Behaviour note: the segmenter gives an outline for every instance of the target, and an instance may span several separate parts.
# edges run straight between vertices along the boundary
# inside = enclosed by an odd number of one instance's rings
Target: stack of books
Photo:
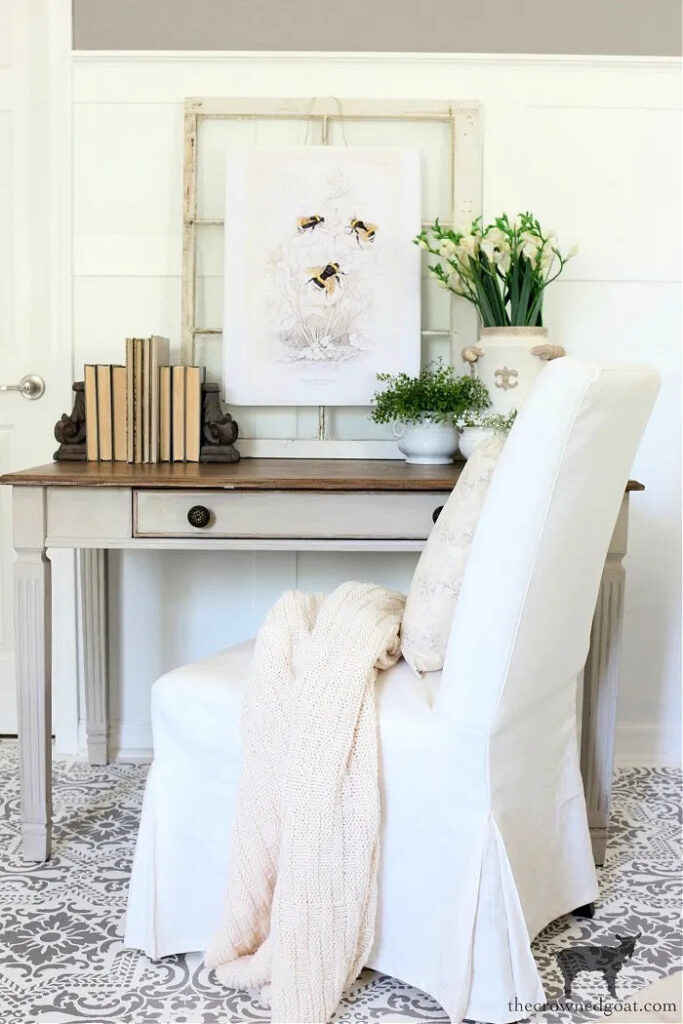
[[[117,461],[127,461],[127,402],[126,367],[119,365],[86,365],[84,370],[86,417],[86,451],[88,460]]]
[[[161,367],[159,384],[160,392],[160,461],[187,462],[198,462],[200,457],[201,437],[201,396],[204,373],[204,367],[175,365]]]
[[[86,444],[88,460],[136,463],[152,463],[176,461],[199,462],[201,439],[201,396],[204,368],[169,365],[169,340],[158,336],[147,338],[129,338],[126,342],[126,365],[85,365]]]

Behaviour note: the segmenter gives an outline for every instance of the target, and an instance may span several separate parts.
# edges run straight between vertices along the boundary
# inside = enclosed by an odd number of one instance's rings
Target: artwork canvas
[[[421,225],[419,151],[405,148],[317,147],[237,149],[228,153],[226,177],[224,349],[226,401],[239,405],[368,405],[377,386],[377,371],[418,373],[420,362],[420,256],[412,241]]]

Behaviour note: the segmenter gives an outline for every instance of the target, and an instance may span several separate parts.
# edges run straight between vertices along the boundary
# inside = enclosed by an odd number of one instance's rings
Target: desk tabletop
[[[446,465],[408,465],[402,460],[304,459],[249,458],[233,464],[178,463],[134,464],[119,462],[57,462],[31,469],[8,473],[0,478],[0,484],[19,486],[119,487],[162,489],[288,490],[375,491],[451,491],[464,466],[463,462]]]
[[[120,487],[161,489],[288,490],[371,491],[436,491],[449,492],[454,486],[464,466],[464,461],[445,465],[410,465],[401,460],[248,458],[234,464],[179,463],[131,464],[120,462],[56,462],[30,469],[8,473],[0,478],[0,484],[19,486]],[[644,485],[631,479],[626,486],[627,491],[644,490]]]

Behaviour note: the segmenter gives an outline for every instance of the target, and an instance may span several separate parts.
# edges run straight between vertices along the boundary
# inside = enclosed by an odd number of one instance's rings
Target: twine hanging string
[[[328,144],[327,131],[328,114],[318,115],[313,115],[313,108],[321,97],[313,97],[310,102],[306,115],[306,129],[303,144],[305,146],[309,144],[309,139],[311,124],[317,120],[322,119],[323,137],[322,142],[323,146]],[[331,100],[336,103],[338,112],[337,116],[339,120],[342,138],[344,146],[348,146],[348,140],[345,132],[343,107],[341,101],[338,97],[330,95],[324,98]]]
[[[314,116],[313,109],[319,97],[312,97],[306,115],[306,129],[303,142],[304,146],[308,145],[311,125],[315,121],[322,118],[322,145],[328,145],[328,114]],[[326,407],[322,405],[318,407],[318,441],[324,441],[328,440]],[[333,100],[337,106],[342,139],[344,146],[348,146],[344,123],[344,115],[341,100],[334,96],[328,96],[327,99]]]

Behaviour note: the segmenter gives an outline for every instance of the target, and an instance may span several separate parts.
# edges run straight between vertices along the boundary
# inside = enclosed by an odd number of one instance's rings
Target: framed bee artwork
[[[479,104],[472,100],[310,97],[208,97],[187,97],[184,116],[182,287],[182,361],[206,366],[206,380],[217,384],[239,424],[241,457],[400,459],[390,425],[371,422],[368,406],[376,385],[374,369],[412,372],[439,358],[467,372],[459,353],[478,339],[476,314],[470,304],[428,284],[428,258],[410,243],[413,236],[438,215],[445,225],[468,223],[482,211],[482,136]],[[411,260],[419,263],[423,298],[419,301]]]
[[[233,405],[324,405],[367,406],[377,386],[377,372],[417,374],[420,366],[420,253],[412,241],[421,228],[419,150],[400,147],[302,146],[232,149],[227,156],[225,248],[224,357],[226,400]]]

